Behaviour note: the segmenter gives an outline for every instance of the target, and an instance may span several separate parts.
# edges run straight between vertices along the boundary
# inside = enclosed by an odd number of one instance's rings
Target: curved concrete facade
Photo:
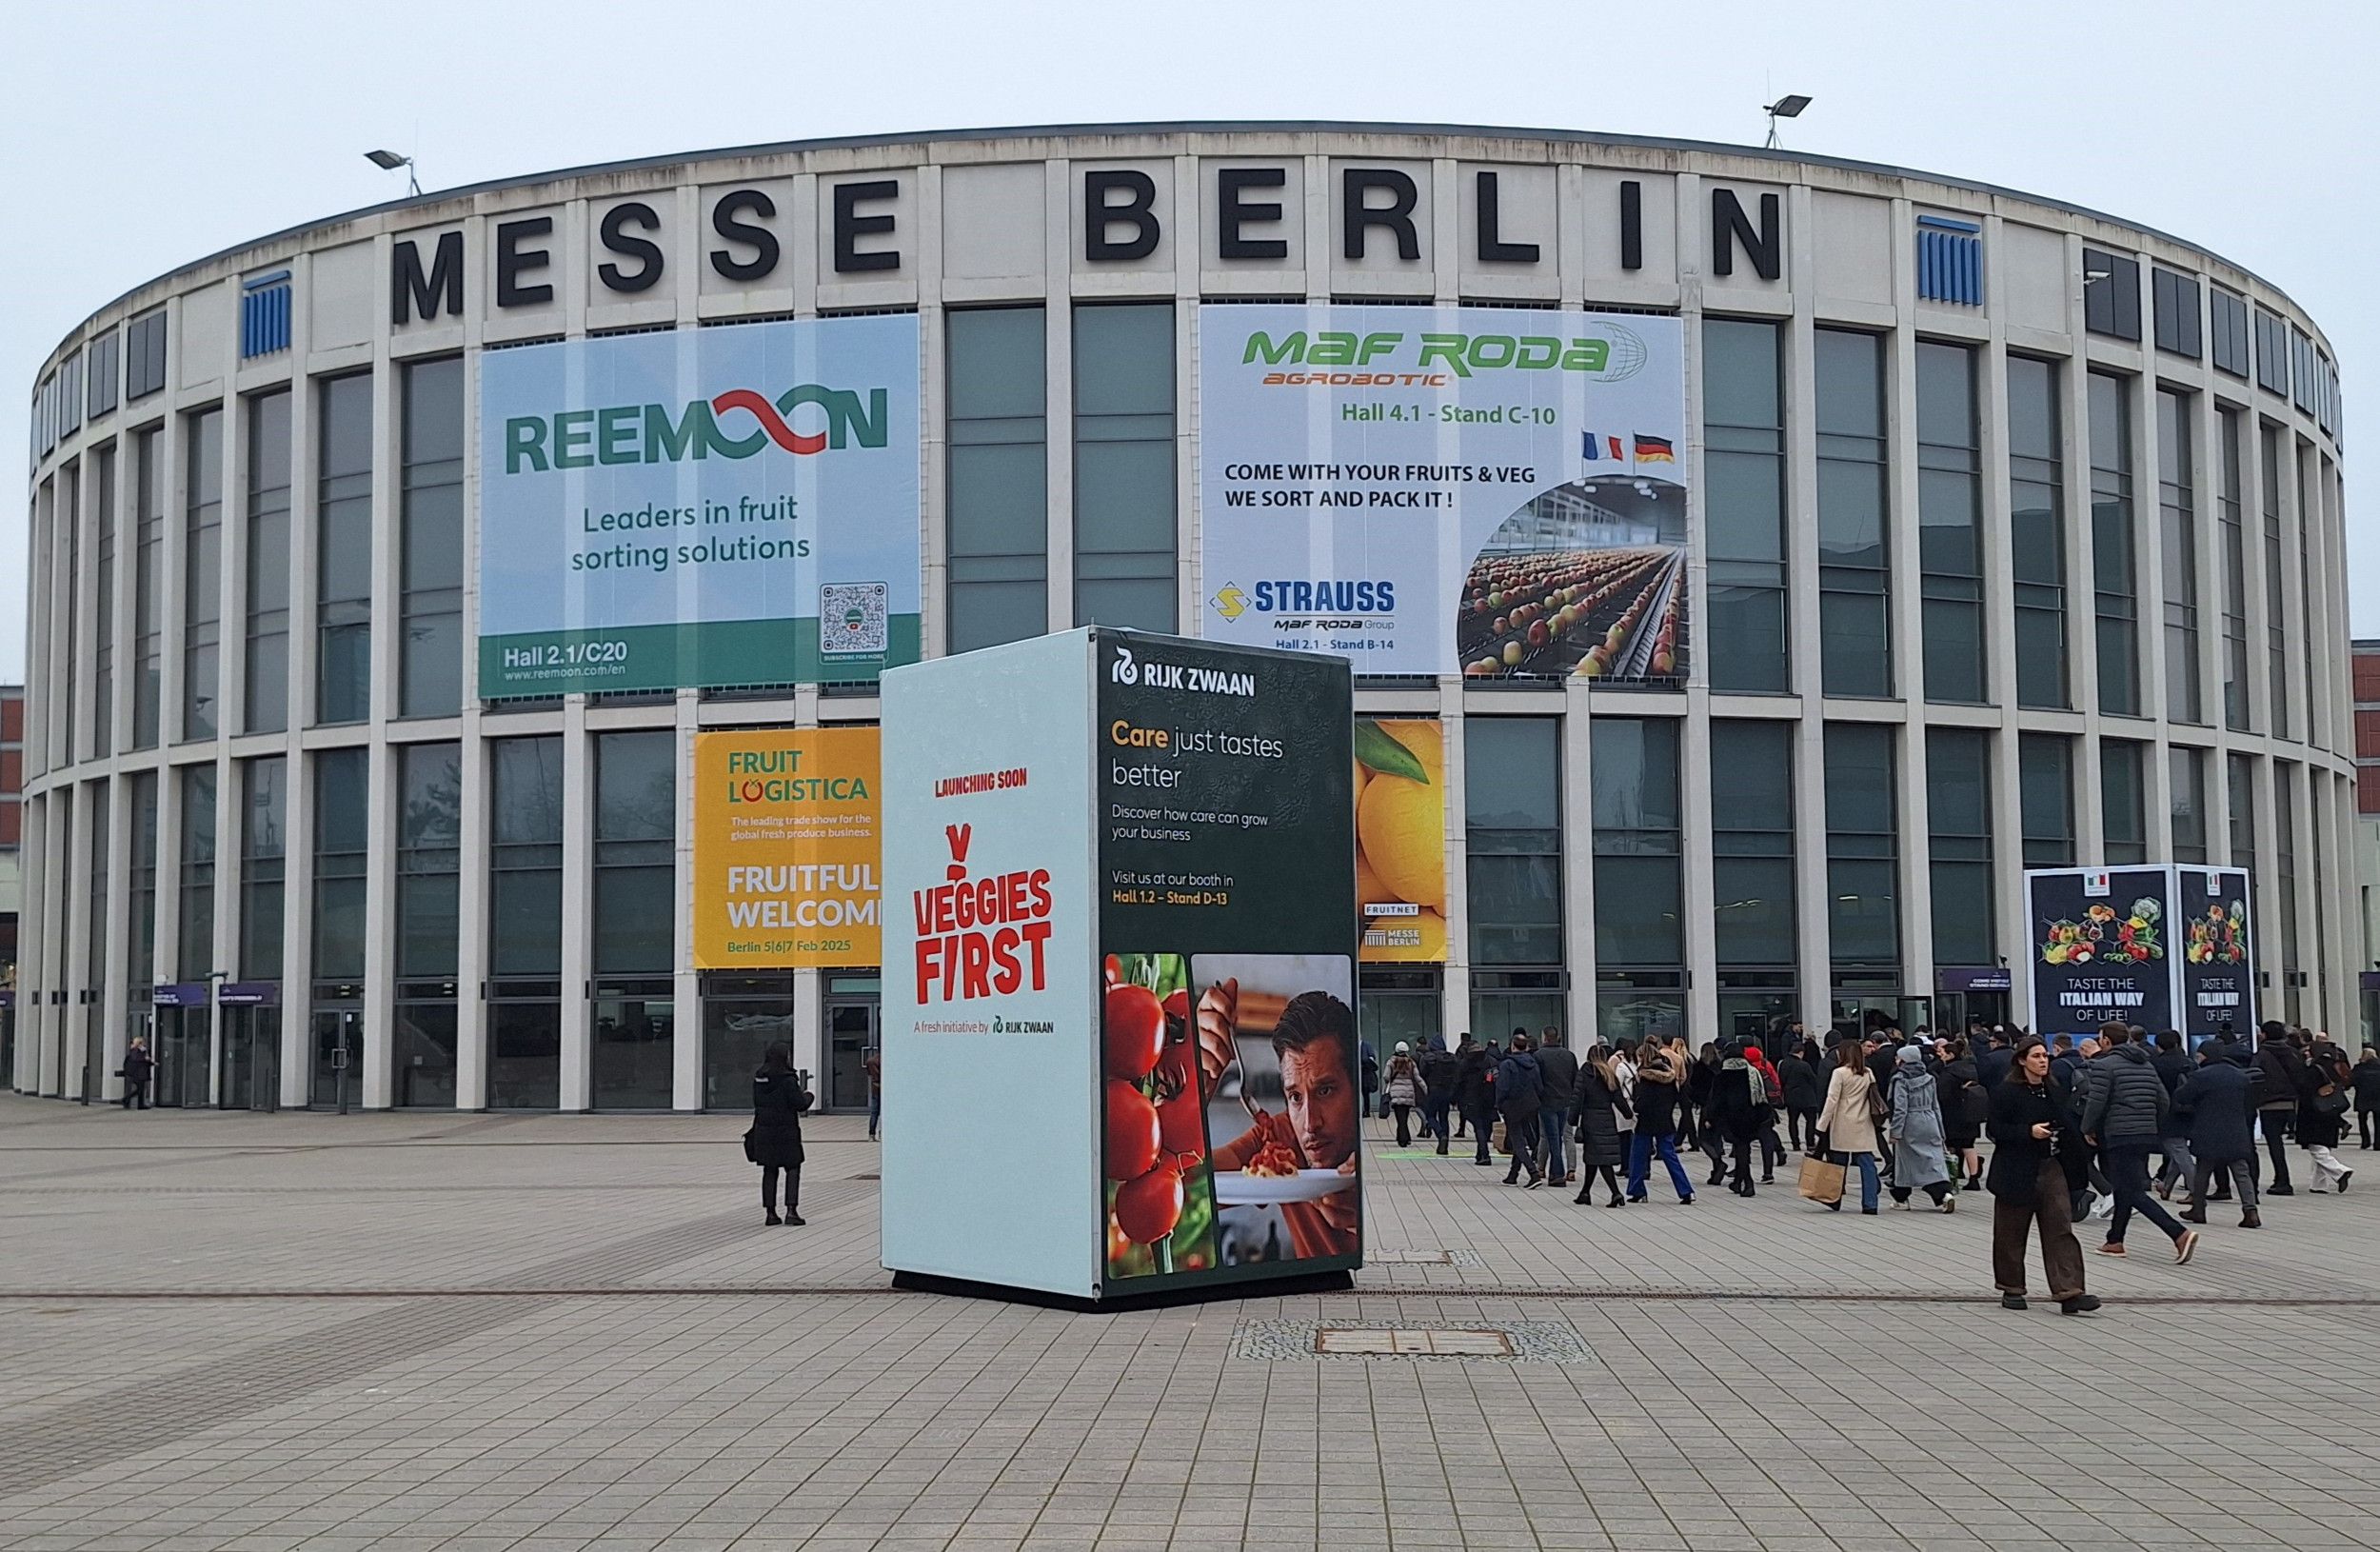
[[[2029,945],[2021,868],[2132,861],[2251,866],[2267,1013],[2319,1025],[2355,1017],[2352,747],[2336,369],[2317,325],[2270,283],[2184,241],[2052,201],[1933,174],[1713,145],[1463,127],[1221,124],[1088,126],[785,144],[592,167],[427,195],[291,229],[188,265],[105,306],[62,342],[34,383],[24,922],[11,1083],[24,1092],[112,1099],[128,1038],[153,1036],[174,1102],[690,1108],[731,1103],[754,1030],[785,1033],[843,1105],[872,1029],[872,965],[735,979],[698,972],[689,947],[691,736],[703,728],[872,722],[866,684],[484,701],[472,695],[482,359],[524,343],[867,312],[915,312],[920,335],[922,650],[969,646],[975,599],[1062,630],[1110,579],[1092,446],[1118,334],[1081,320],[1132,308],[1137,366],[1173,352],[1130,411],[1172,453],[1171,587],[1142,587],[1134,623],[1198,635],[1223,577],[1202,574],[1198,354],[1201,312],[1237,302],[1499,307],[1676,315],[1685,343],[1686,620],[1711,623],[1666,683],[1358,677],[1359,712],[1439,721],[1447,783],[1445,960],[1366,968],[1366,1012],[1381,1040],[1552,1022],[1616,1031],[1677,1019],[1699,1039],[1797,1015],[1814,1027],[1880,1006],[1906,1022],[2004,1016],[1986,973]],[[953,499],[954,457],[994,419],[1039,506],[990,552]],[[604,762],[667,794],[675,826],[608,818]],[[1477,904],[1528,877],[1534,947],[1474,929]],[[968,408],[953,354],[1008,386],[998,416]],[[1973,510],[1972,531],[1940,549],[1936,500]],[[1474,868],[1530,832],[1534,872]],[[643,868],[654,890],[603,894],[605,870]],[[645,901],[637,921],[602,921],[596,899]]]

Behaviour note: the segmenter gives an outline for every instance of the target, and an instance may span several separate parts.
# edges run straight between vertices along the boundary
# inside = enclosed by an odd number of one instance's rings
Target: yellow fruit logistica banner
[[[880,729],[868,727],[735,730],[697,735],[694,769],[694,960],[699,968],[870,966],[881,963]]]
[[[1356,724],[1355,746],[1358,830],[1357,887],[1361,923],[1360,959],[1366,963],[1441,963],[1446,957],[1445,799],[1442,729],[1435,720],[1384,720],[1359,717]]]

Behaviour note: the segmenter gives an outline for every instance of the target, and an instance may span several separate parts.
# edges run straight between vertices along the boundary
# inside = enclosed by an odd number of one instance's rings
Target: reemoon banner
[[[880,669],[918,659],[921,582],[919,333],[915,315],[879,315],[658,331],[485,352],[481,359],[478,683],[483,697],[873,679]]]
[[[1517,309],[1290,305],[1203,308],[1199,375],[1203,636],[1216,641],[1346,654],[1357,672],[1677,681],[1687,674],[1685,423],[1681,328],[1676,318]]]

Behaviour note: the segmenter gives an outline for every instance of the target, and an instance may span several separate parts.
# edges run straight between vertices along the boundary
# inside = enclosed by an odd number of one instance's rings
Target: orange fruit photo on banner
[[[1357,888],[1362,933],[1360,958],[1365,963],[1440,963],[1446,958],[1446,817],[1442,729],[1436,720],[1357,719],[1354,771],[1358,832]]]

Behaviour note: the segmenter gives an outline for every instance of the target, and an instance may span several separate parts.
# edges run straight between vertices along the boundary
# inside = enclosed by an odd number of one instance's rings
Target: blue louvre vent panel
[[[291,294],[290,271],[284,269],[244,281],[241,320],[241,358],[246,359],[288,349],[290,342]]]
[[[1971,307],[1983,306],[1982,241],[1979,224],[1939,216],[1922,215],[1917,218],[1917,295],[1923,300]]]

